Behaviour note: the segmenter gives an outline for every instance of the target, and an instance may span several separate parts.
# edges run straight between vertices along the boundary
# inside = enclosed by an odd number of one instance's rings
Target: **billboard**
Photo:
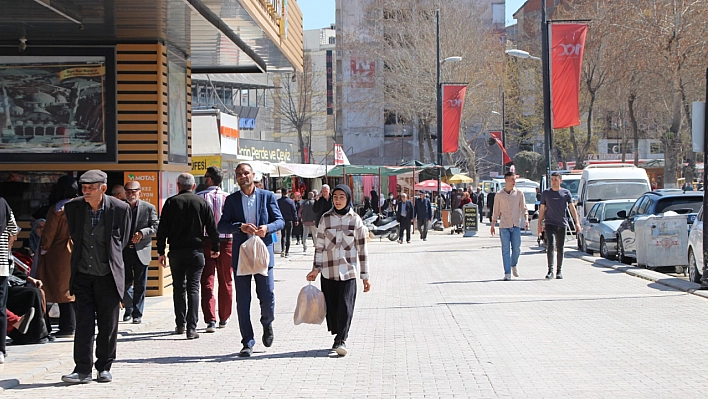
[[[6,163],[41,162],[116,162],[116,151],[115,49],[111,47],[89,48],[50,48],[34,47],[20,53],[14,48],[0,48],[0,162]]]

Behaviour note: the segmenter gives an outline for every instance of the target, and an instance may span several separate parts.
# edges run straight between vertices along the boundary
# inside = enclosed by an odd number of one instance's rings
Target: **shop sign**
[[[292,162],[293,151],[292,144],[288,143],[241,139],[239,140],[239,155],[250,157],[254,160],[271,162],[275,163],[280,162]]]
[[[203,175],[209,167],[213,167],[212,166],[220,168],[222,163],[221,156],[192,156],[192,169],[191,173],[194,175]]]
[[[159,189],[158,172],[124,172],[124,182],[133,181],[139,182],[141,187],[140,199],[150,203],[157,208],[159,208],[158,189]]]

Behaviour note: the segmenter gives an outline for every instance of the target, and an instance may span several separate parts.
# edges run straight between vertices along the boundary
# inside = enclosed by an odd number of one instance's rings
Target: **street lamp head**
[[[531,55],[527,52],[522,50],[516,49],[510,49],[505,51],[506,54],[514,57],[523,58],[529,58],[535,60],[542,60],[538,57],[536,57]]]
[[[462,57],[460,56],[451,56],[453,57],[448,57],[441,61],[441,63],[452,62],[458,62],[462,61]]]

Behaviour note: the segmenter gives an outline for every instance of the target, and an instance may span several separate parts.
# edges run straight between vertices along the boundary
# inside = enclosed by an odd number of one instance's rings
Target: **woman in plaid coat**
[[[344,356],[348,353],[346,343],[353,314],[357,287],[356,283],[357,271],[363,282],[364,292],[368,292],[370,288],[368,269],[368,254],[366,240],[368,233],[360,217],[352,208],[352,194],[348,185],[340,184],[332,191],[333,207],[323,215],[318,226],[313,269],[307,276],[307,280],[314,281],[319,273],[322,273],[321,287],[326,303],[326,317],[328,329],[335,337],[331,355]]]

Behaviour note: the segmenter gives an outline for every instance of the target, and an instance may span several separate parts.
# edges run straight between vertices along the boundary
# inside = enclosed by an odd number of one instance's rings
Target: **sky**
[[[304,23],[304,29],[307,30],[324,28],[335,22],[335,0],[298,0],[297,2],[303,13]],[[511,15],[520,8],[526,0],[506,0],[506,15],[505,19],[508,26],[516,22]]]

